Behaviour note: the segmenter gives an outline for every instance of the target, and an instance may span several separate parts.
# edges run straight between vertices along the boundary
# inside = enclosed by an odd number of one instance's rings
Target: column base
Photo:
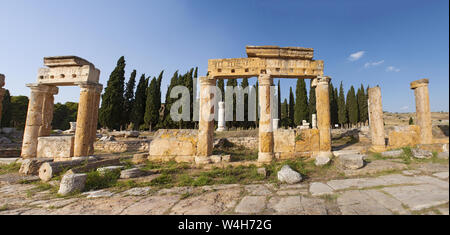
[[[386,147],[381,145],[372,145],[369,149],[369,151],[379,153],[379,152],[383,152],[386,151]]]
[[[215,131],[220,132],[226,131],[226,127],[217,127],[219,128]]]
[[[258,155],[258,162],[268,163],[272,161],[274,158],[274,153],[263,152],[259,152]]]

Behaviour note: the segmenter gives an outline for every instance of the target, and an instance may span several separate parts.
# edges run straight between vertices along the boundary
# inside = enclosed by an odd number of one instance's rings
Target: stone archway
[[[197,156],[200,162],[204,162],[208,156],[212,155],[213,145],[214,121],[206,118],[213,112],[211,90],[216,83],[216,79],[234,79],[248,77],[258,77],[259,85],[259,102],[261,109],[259,124],[259,148],[258,161],[263,162],[270,162],[274,157],[274,137],[270,105],[270,88],[273,84],[273,78],[292,78],[313,79],[313,85],[316,86],[317,105],[317,118],[319,133],[319,152],[324,154],[331,155],[331,143],[330,112],[328,88],[331,79],[323,75],[323,61],[319,60],[313,60],[314,51],[312,48],[290,47],[264,46],[246,46],[248,58],[220,59],[212,59],[208,61],[208,77],[200,77],[200,114],[197,149]]]
[[[56,146],[61,154],[65,154],[62,158],[78,157],[92,155],[94,151],[93,144],[95,140],[96,134],[100,96],[103,87],[99,82],[100,71],[93,64],[86,60],[75,56],[60,56],[56,57],[44,57],[44,65],[48,67],[39,69],[37,83],[27,84],[31,91],[23,140],[21,157],[26,158],[33,158],[38,157],[38,146],[44,148],[51,148],[52,143]],[[45,137],[49,138],[52,129],[51,124],[53,117],[54,95],[58,94],[58,86],[79,86],[81,89],[78,107],[76,132],[74,137],[53,137],[47,141]],[[56,160],[65,160],[63,159],[55,159]]]

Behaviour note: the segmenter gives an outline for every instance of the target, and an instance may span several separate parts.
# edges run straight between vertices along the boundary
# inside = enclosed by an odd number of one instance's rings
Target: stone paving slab
[[[176,203],[180,200],[180,196],[176,195],[166,195],[162,196],[154,196],[145,198],[136,202],[123,210],[120,214],[125,215],[159,215],[163,214],[167,211]]]
[[[387,209],[381,204],[366,194],[358,190],[354,190],[352,191],[347,191],[343,193],[338,197],[337,202],[342,214],[349,215],[390,215],[394,213]]]
[[[264,196],[245,196],[241,201],[236,207],[235,210],[236,213],[245,214],[254,214],[259,213],[263,211],[266,205],[266,197]]]
[[[319,196],[333,194],[334,190],[329,186],[326,184],[318,182],[312,182],[310,186],[310,192],[312,196]]]
[[[423,184],[421,185],[407,186],[391,187],[385,188],[382,190],[393,196],[411,209],[415,211],[425,209],[447,203],[449,202],[449,193],[448,189],[441,188],[435,185],[427,184]]]
[[[271,198],[270,197],[269,203],[268,201],[267,208],[268,212],[272,212],[273,214],[286,215],[298,215],[305,214],[305,212],[301,204],[301,196],[291,196],[283,197],[275,196]]]
[[[271,195],[272,193],[266,186],[262,185],[248,185],[244,187],[246,188],[245,189],[250,195],[263,196]]]
[[[395,213],[397,213],[401,215],[407,215],[411,214],[410,212],[406,210],[400,201],[391,196],[386,194],[381,191],[377,190],[364,190],[363,192],[369,196],[383,206],[388,209]]]
[[[441,172],[433,174],[433,176],[437,177],[441,179],[448,179],[449,177],[449,172]]]

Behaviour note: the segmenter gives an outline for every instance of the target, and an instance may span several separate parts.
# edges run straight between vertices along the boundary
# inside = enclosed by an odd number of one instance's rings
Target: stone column
[[[4,95],[6,91],[3,87],[5,84],[5,76],[2,74],[0,74],[0,123],[2,119],[2,104],[4,96]]]
[[[330,124],[331,126],[330,114],[329,91],[329,83],[332,78],[324,76],[320,76],[313,80],[313,86],[315,86],[316,98],[317,121],[317,125],[319,130],[319,138],[320,152],[327,153],[331,154],[331,131]]]
[[[88,154],[93,156],[94,152],[94,144],[96,140],[98,121],[98,114],[100,102],[101,93],[102,93],[103,86],[99,84],[97,86],[93,101],[93,106],[92,115],[93,115],[90,129],[91,131],[91,135],[90,140],[91,138],[88,148]]]
[[[24,131],[23,141],[22,146],[21,157],[26,158],[35,158],[37,153],[37,144],[39,135],[45,133],[43,125],[48,121],[45,115],[44,109],[47,105],[45,101],[51,102],[48,98],[49,93],[57,94],[57,88],[53,86],[44,85],[36,84],[28,84],[27,86],[31,89],[31,93],[29,99],[26,123]]]
[[[225,113],[225,103],[223,102],[219,102],[218,105],[219,106],[218,113],[218,127],[217,131],[219,132],[224,131],[226,130]]]
[[[75,136],[74,145],[74,157],[81,157],[89,155],[90,147],[92,143],[92,124],[94,117],[94,102],[96,99],[97,88],[96,84],[78,84],[81,89],[79,102],[78,107],[77,120]]]
[[[312,119],[311,123],[312,125],[312,129],[317,129],[317,115],[316,114],[312,114]]]
[[[214,136],[214,91],[216,83],[216,79],[209,77],[200,77],[200,110],[198,138],[197,149],[197,157],[204,158],[212,155]]]
[[[44,136],[48,136],[50,135],[52,130],[52,126],[51,124],[53,119],[54,107],[54,95],[58,94],[58,88],[55,86],[49,86],[49,90],[46,93],[44,98],[42,111],[43,117],[42,119],[43,121],[42,125],[39,131],[39,137]]]
[[[427,79],[422,79],[414,81],[409,85],[411,85],[411,89],[413,89],[415,94],[416,112],[416,123],[420,128],[420,144],[432,144],[432,127],[430,107],[429,100],[429,92],[428,88],[429,80]]]
[[[258,162],[271,162],[274,156],[274,141],[272,120],[271,109],[271,97],[270,88],[273,84],[273,80],[269,74],[261,74],[258,79],[259,83],[259,101],[260,109],[259,132],[259,145]]]
[[[369,88],[368,92],[369,98],[368,103],[369,113],[369,117],[370,129],[371,133],[372,145],[369,150],[373,152],[383,152],[385,149],[385,136],[383,116],[382,102],[381,95],[381,91],[380,87],[372,87],[374,88]]]

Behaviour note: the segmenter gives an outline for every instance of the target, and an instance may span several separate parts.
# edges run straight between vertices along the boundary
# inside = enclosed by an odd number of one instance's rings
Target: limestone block
[[[121,179],[125,179],[141,177],[141,176],[145,175],[146,172],[143,171],[138,168],[131,168],[133,169],[122,170],[120,176]]]
[[[306,129],[304,130],[299,130],[296,132],[295,143],[295,152],[317,152],[321,149],[320,148],[319,129]]]
[[[198,130],[169,130],[163,129],[156,132],[154,139],[150,144],[149,159],[159,156],[163,158],[173,158],[179,156],[192,156],[196,155],[197,149],[197,142]]]
[[[353,154],[348,154],[346,155],[342,155],[338,157],[338,162],[343,168],[347,169],[351,169],[353,170],[362,168],[364,165],[364,161],[365,155]]]
[[[132,163],[135,164],[142,164],[146,162],[148,158],[149,154],[147,153],[142,153],[138,154],[134,154],[132,159]]]
[[[278,173],[277,175],[280,182],[285,182],[289,184],[294,184],[299,182],[302,180],[302,176],[297,172],[291,169],[288,165],[284,165]]]
[[[381,155],[384,157],[392,157],[394,158],[399,157],[403,154],[403,150],[401,149],[397,150],[394,150],[382,152]]]
[[[101,173],[99,174],[106,174],[104,173],[114,171],[118,170],[121,170],[125,167],[123,166],[108,166],[106,167],[101,167],[96,170],[99,172]]]
[[[74,136],[50,136],[46,137],[38,137],[37,154],[37,158],[51,158],[61,160],[65,159],[67,160],[74,156]]]
[[[222,157],[219,155],[212,155],[211,157],[210,155],[211,162],[214,163],[220,163],[222,161]]]
[[[434,154],[430,151],[421,149],[413,149],[411,150],[413,157],[420,159],[431,158],[433,155]]]
[[[318,166],[323,166],[328,164],[331,160],[329,156],[323,155],[318,155],[315,159],[315,165]]]
[[[84,189],[87,177],[87,174],[65,174],[62,179],[60,184],[60,188],[59,189],[58,194],[62,195],[66,195],[72,193],[76,191],[80,192]]]
[[[230,162],[231,158],[231,155],[223,155],[222,158],[222,162]]]
[[[449,152],[448,151],[444,152],[438,153],[437,157],[441,159],[449,159]]]
[[[273,132],[274,136],[274,152],[281,153],[291,153],[295,151],[295,131],[293,130],[278,129],[278,130]]]
[[[407,126],[395,127],[394,130],[389,133],[389,146],[391,149],[396,148],[398,148],[410,146],[415,146],[419,144],[420,136],[420,129],[418,126],[414,125],[411,125]]]

